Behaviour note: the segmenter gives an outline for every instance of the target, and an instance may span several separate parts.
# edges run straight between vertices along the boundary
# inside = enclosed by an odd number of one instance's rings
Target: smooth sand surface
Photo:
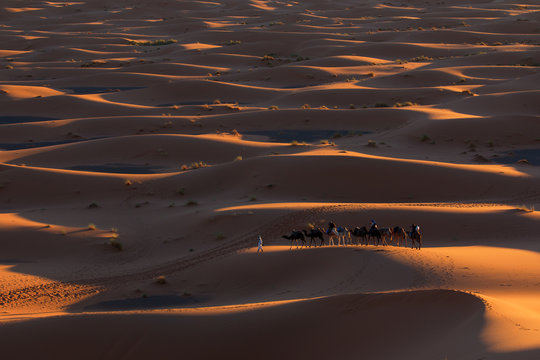
[[[323,1],[283,2],[262,0],[73,2],[4,0],[0,5],[0,358],[18,359],[278,358],[289,359],[540,359],[540,213],[540,141],[540,5],[532,1],[407,1],[402,3],[369,1]],[[283,238],[295,229],[326,228],[330,221],[350,229],[368,225],[372,218],[382,227],[420,225],[424,237],[421,251],[393,242],[388,245],[360,244],[357,237],[345,246],[303,246]],[[256,253],[258,234],[264,239],[264,253]]]

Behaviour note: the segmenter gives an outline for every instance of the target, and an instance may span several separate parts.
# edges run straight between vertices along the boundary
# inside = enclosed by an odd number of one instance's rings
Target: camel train
[[[410,231],[406,232],[404,228],[397,226],[393,228],[379,228],[377,224],[372,220],[369,231],[366,226],[350,229],[341,226],[337,226],[333,222],[329,222],[327,230],[316,228],[312,228],[308,231],[304,229],[301,231],[293,230],[290,235],[283,235],[282,237],[291,241],[291,250],[295,242],[297,248],[306,246],[317,246],[317,240],[321,241],[319,246],[325,245],[325,238],[328,238],[328,246],[341,245],[345,246],[350,245],[369,245],[371,241],[376,247],[380,244],[384,246],[391,245],[407,247],[407,240],[410,239],[411,247],[420,250],[422,243],[422,234],[418,225],[412,224]],[[309,245],[307,245],[306,238],[309,238]]]

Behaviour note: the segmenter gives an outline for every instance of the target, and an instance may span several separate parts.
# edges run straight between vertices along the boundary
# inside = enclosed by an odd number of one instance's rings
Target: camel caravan
[[[320,228],[312,228],[308,231],[304,229],[301,231],[293,230],[290,235],[283,235],[282,237],[291,241],[291,250],[295,242],[297,247],[305,247],[317,246],[317,240],[321,241],[319,246],[324,246],[326,237],[328,241],[328,246],[341,245],[345,246],[350,245],[369,245],[371,241],[377,247],[380,243],[384,246],[390,245],[406,247],[409,239],[411,243],[411,247],[420,250],[422,243],[422,236],[419,225],[411,224],[411,229],[407,232],[404,228],[397,226],[393,228],[379,228],[375,221],[371,220],[370,230],[365,226],[349,229],[345,227],[339,226],[332,222],[329,222],[328,227],[325,231]],[[307,245],[306,238],[309,238],[309,245]]]

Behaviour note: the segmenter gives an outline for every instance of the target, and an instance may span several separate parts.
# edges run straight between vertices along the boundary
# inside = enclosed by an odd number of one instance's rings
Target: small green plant
[[[291,140],[290,146],[306,146],[309,145],[305,142],[298,142],[297,140],[293,140],[292,142]]]
[[[349,109],[356,109],[355,105],[353,104],[349,104]]]
[[[304,104],[303,106],[302,104],[302,109],[311,109],[311,106],[308,104]]]
[[[428,135],[424,134],[421,138],[421,141],[424,142],[430,141],[431,139]]]
[[[163,285],[167,283],[166,277],[163,275],[161,275],[156,278],[156,283],[162,285]]]
[[[368,140],[367,145],[369,147],[377,147],[377,145],[375,141],[373,140]]]
[[[96,230],[96,225],[92,223],[90,223],[89,225],[88,223],[87,229],[92,231]]]
[[[173,39],[157,39],[159,40],[143,41],[131,40],[130,39],[129,44],[137,46],[159,46],[171,44],[177,42],[177,40]]]
[[[329,141],[327,140],[322,140],[321,139],[320,144],[324,145],[328,145],[329,143]]]
[[[257,198],[255,196],[251,196],[250,199],[251,202],[257,201]]]
[[[190,201],[186,202],[186,206],[194,206],[198,205],[198,202],[193,200],[188,200]]]
[[[219,232],[216,236],[216,240],[220,241],[225,239],[227,237],[224,234],[220,233]]]
[[[269,106],[268,109],[271,110],[279,110],[279,107],[275,105],[271,105],[273,106]]]
[[[235,161],[239,161],[243,160],[243,157],[239,155],[240,156],[238,156],[233,160]]]
[[[90,209],[99,208],[99,205],[97,203],[93,202],[92,203],[88,205],[89,210]]]
[[[375,106],[376,108],[389,107],[389,105],[385,103],[384,103],[379,102],[375,104]]]
[[[265,61],[267,62],[275,60],[276,59],[272,56],[273,55],[268,54],[264,55],[261,59],[261,61]]]

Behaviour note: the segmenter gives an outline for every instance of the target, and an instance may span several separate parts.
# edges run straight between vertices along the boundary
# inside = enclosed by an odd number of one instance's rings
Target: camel
[[[293,245],[293,241],[295,241],[298,249],[298,240],[301,240],[302,246],[306,246],[306,241],[304,235],[301,231],[299,231],[293,230],[289,236],[285,235],[282,236],[282,237],[291,241],[291,245],[290,250],[291,250]]]
[[[329,246],[334,245],[334,239],[337,239],[339,245],[339,234],[336,229],[336,227],[329,226],[329,227],[325,232],[325,234],[329,237],[329,241],[328,242]]]
[[[348,245],[346,241],[348,237],[349,244],[351,239],[348,229],[344,227],[337,227],[333,222],[329,222],[329,227],[326,231],[325,233],[329,236],[329,245],[334,243],[334,238],[337,238],[338,242],[338,246],[340,245],[343,240],[343,244],[344,246]]]
[[[389,245],[389,242],[392,242],[392,229],[388,228],[380,228],[379,231],[381,236],[382,244],[385,245]],[[390,241],[387,241],[388,240]]]
[[[311,247],[312,242],[315,242],[315,248],[316,246],[316,239],[319,238],[321,242],[319,246],[323,246],[324,242],[323,232],[318,228],[312,228],[309,233],[305,230],[304,229],[302,230],[305,236],[310,238],[310,242],[309,247]]]
[[[396,226],[393,230],[393,237],[396,242],[397,246],[401,246],[402,241],[404,246],[406,247],[406,243],[407,235],[404,229],[401,227]]]
[[[364,226],[360,227],[356,227],[352,230],[349,230],[350,234],[361,239],[357,242],[361,245],[363,244],[362,239],[366,244],[367,245],[368,244],[367,239],[368,231],[366,227]]]
[[[372,238],[373,240],[374,245],[378,245],[381,239],[381,234],[376,224],[373,224],[368,232],[368,246],[369,244],[369,239]],[[377,240],[376,244],[375,241],[375,240]]]
[[[418,226],[412,223],[411,230],[409,233],[409,237],[411,238],[411,248],[416,248],[419,250],[421,249],[422,241],[422,235]],[[416,247],[415,243],[418,243],[418,247]]]

